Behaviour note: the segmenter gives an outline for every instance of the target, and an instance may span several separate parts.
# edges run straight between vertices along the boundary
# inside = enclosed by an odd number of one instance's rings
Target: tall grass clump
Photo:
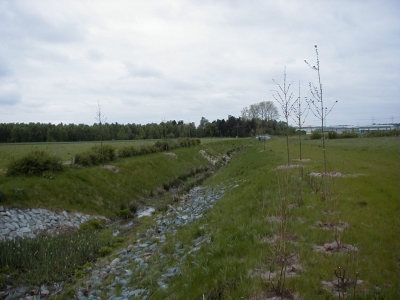
[[[84,264],[101,256],[100,248],[115,246],[115,239],[110,232],[106,231],[92,230],[86,229],[71,233],[63,233],[56,236],[51,236],[41,235],[34,239],[25,239],[19,238],[0,242],[0,270],[5,268],[10,270],[9,274],[13,274],[11,280],[15,283],[21,283],[37,285],[52,281],[61,281],[65,280]]]
[[[11,176],[16,175],[40,175],[44,172],[49,172],[58,171],[62,170],[62,162],[57,156],[51,155],[44,151],[40,150],[36,150],[28,153],[24,156],[17,158],[12,159],[7,166],[7,175]]]
[[[106,162],[112,161],[116,159],[116,150],[113,146],[109,144],[106,144],[101,147],[95,146],[91,148],[91,150],[81,153],[75,155],[75,164],[86,166],[97,165],[101,163]]]

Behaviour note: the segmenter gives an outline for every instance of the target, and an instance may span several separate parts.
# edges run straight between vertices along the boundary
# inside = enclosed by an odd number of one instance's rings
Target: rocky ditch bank
[[[112,300],[149,299],[151,295],[159,289],[168,289],[169,282],[172,278],[181,274],[180,264],[189,256],[193,254],[201,248],[203,244],[210,244],[210,237],[205,234],[194,239],[189,245],[176,244],[168,252],[164,254],[163,247],[167,242],[168,234],[175,235],[181,227],[201,219],[208,210],[213,207],[214,203],[223,197],[225,193],[225,188],[216,189],[196,187],[186,195],[182,196],[177,206],[170,206],[166,213],[157,215],[152,226],[148,227],[147,232],[138,234],[136,242],[121,250],[116,258],[107,264],[99,263],[92,268],[87,268],[91,278],[84,282],[84,287],[78,291],[77,300],[94,300],[107,299]],[[230,190],[238,185],[229,185]],[[171,266],[171,260],[175,263]]]
[[[217,188],[195,187],[187,194],[180,197],[176,205],[172,206],[165,212],[153,217],[151,224],[144,233],[137,234],[135,242],[120,250],[114,259],[107,261],[101,260],[85,270],[86,278],[81,287],[71,299],[88,300],[110,299],[108,300],[149,299],[153,293],[160,289],[168,289],[169,282],[172,278],[181,274],[181,265],[188,256],[192,255],[204,245],[211,242],[210,237],[203,228],[198,228],[203,232],[201,236],[197,237],[187,245],[175,244],[165,253],[165,244],[178,232],[179,228],[201,219],[204,215],[217,201],[223,197],[227,189],[231,190],[239,185],[231,184],[225,188],[221,187]],[[2,239],[18,237],[33,237],[41,231],[56,232],[68,226],[77,228],[94,216],[65,212],[57,213],[42,209],[33,209],[21,210],[17,209],[7,210],[0,206],[0,230]],[[27,287],[21,286],[6,294],[6,300],[14,299],[33,300],[46,299],[52,295],[65,292],[64,283],[60,282],[42,286],[39,292],[32,293]],[[114,224],[115,232],[124,231],[136,225],[134,221],[126,224]],[[148,216],[154,211],[150,206],[142,215]],[[10,224],[14,228],[9,228]],[[138,215],[142,214],[139,210]]]
[[[0,206],[0,240],[12,239],[20,237],[23,238],[35,238],[40,233],[55,234],[61,230],[65,230],[69,228],[74,229],[79,228],[81,224],[90,220],[94,216],[78,213],[70,213],[63,211],[59,213],[44,209],[39,208],[35,209],[6,209],[2,206]]]

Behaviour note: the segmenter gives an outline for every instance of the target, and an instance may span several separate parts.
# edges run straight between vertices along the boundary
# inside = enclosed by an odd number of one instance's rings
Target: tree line
[[[284,134],[286,127],[286,122],[277,121],[278,115],[276,107],[269,101],[251,105],[249,108],[244,108],[241,117],[237,117],[229,115],[227,119],[218,119],[210,122],[206,117],[201,117],[200,124],[196,127],[194,122],[189,123],[185,123],[181,120],[164,121],[158,124],[152,123],[143,125],[131,123],[133,124],[106,123],[102,124],[102,130],[103,140],[133,140],[194,137],[192,138],[214,137],[249,137],[265,133],[277,135]],[[63,142],[96,141],[100,139],[100,127],[98,122],[92,125],[82,124],[68,124],[32,123],[0,123],[0,143],[7,143],[36,142]],[[289,129],[294,132],[294,128]],[[269,106],[269,110],[265,108]]]

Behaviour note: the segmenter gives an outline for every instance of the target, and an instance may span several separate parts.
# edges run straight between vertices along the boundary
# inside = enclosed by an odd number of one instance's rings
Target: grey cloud
[[[91,60],[96,62],[100,61],[104,59],[104,54],[100,51],[93,49],[91,49],[91,50],[87,52],[87,57]]]
[[[4,1],[0,7],[0,36],[4,39],[9,41],[32,40],[44,41],[51,43],[65,43],[74,42],[82,40],[84,36],[84,32],[82,28],[77,22],[65,21],[60,20],[56,22],[46,19],[28,8],[23,6],[24,1]]]
[[[125,62],[125,65],[126,69],[130,76],[135,77],[149,78],[154,77],[158,78],[163,76],[162,72],[161,72],[154,68],[149,66],[139,66],[134,64],[130,62]]]
[[[0,78],[3,77],[7,76],[11,74],[11,70],[9,68],[5,63],[0,60]]]
[[[19,84],[14,81],[10,80],[0,80],[0,106],[3,105],[8,105],[10,106],[15,105],[21,101],[21,89],[19,85]]]

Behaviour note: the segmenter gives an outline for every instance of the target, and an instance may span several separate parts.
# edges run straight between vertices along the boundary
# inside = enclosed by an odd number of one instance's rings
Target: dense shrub
[[[118,157],[123,158],[135,156],[140,154],[138,149],[137,149],[133,146],[124,146],[124,147],[118,150]]]
[[[340,138],[356,138],[358,137],[357,133],[353,132],[344,132],[340,134],[339,137]]]
[[[177,140],[172,139],[156,141],[153,145],[142,145],[136,148],[135,146],[125,146],[118,150],[118,157],[123,158],[131,157],[133,156],[149,154],[162,151],[175,149],[181,147],[187,147],[199,145],[201,143],[200,139],[186,138],[182,138]],[[91,150],[81,153],[75,155],[75,163],[84,166],[97,165],[103,162],[102,158],[104,155],[104,162],[110,161],[114,160],[117,156],[116,151],[111,145],[105,144],[102,148],[98,146],[94,146]]]
[[[124,219],[133,218],[134,216],[132,212],[128,209],[123,209],[118,212],[119,217],[123,218]]]
[[[160,141],[156,141],[154,145],[158,150],[159,151],[161,151],[170,150],[171,148],[168,141],[167,140],[164,140]]]
[[[154,153],[159,151],[157,147],[154,145],[141,145],[139,148],[139,155],[142,155]]]
[[[321,139],[322,137],[322,133],[318,131],[314,131],[314,133],[313,131],[310,137],[310,139],[315,140]]]
[[[101,147],[97,146],[92,147],[92,149],[88,151],[81,153],[75,155],[75,163],[80,165],[85,166],[97,165],[101,163],[111,161],[116,159],[116,149],[110,145],[106,144]]]
[[[372,131],[364,133],[364,136],[367,137],[380,137],[395,136],[399,136],[400,130],[396,129],[392,130],[386,131]]]
[[[7,166],[7,175],[40,175],[44,172],[49,171],[57,171],[62,170],[62,162],[57,156],[51,155],[44,151],[40,150],[35,150],[22,157],[11,160]]]
[[[331,139],[337,139],[338,137],[338,133],[334,131],[330,131],[326,133],[326,138]]]
[[[99,158],[100,158],[100,162],[103,161],[103,157],[104,157],[104,161],[112,161],[116,159],[116,150],[112,145],[108,144],[104,144],[102,147],[96,146],[93,147],[92,150],[95,154],[96,152]]]

